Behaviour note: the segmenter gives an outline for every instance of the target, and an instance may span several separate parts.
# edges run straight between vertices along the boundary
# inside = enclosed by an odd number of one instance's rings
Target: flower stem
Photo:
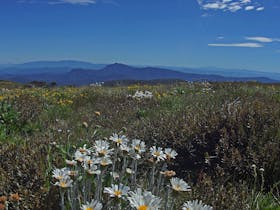
[[[168,203],[169,197],[169,195],[170,191],[168,186],[167,185],[166,196],[165,201],[165,205],[164,210],[168,210],[168,205],[169,201]]]
[[[60,191],[61,203],[61,210],[64,210],[65,208],[65,202],[64,197],[65,193],[64,189],[61,189],[60,187]]]
[[[154,178],[155,174],[155,164],[153,164],[151,174],[150,190],[152,193],[153,191],[154,185],[155,179],[154,181],[155,176]]]

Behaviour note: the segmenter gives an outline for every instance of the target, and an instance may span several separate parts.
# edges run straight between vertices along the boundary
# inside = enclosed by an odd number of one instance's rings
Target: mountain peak
[[[106,70],[110,70],[117,71],[126,69],[130,69],[133,68],[129,66],[124,64],[119,63],[116,63],[108,65],[103,69]]]
[[[120,63],[115,63],[107,65],[107,67],[117,66],[128,67],[128,65]]]

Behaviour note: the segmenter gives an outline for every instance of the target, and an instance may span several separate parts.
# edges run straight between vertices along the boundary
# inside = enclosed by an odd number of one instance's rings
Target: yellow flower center
[[[81,148],[78,150],[82,153],[85,153],[87,151],[83,148]]]
[[[144,205],[140,205],[142,206],[139,206],[137,210],[147,210],[148,208],[148,206]]]
[[[64,177],[60,175],[56,177],[58,178],[56,179],[60,180]]]
[[[178,185],[176,185],[172,188],[177,191],[181,191],[181,187]]]
[[[135,150],[138,151],[140,150],[140,146],[138,144],[136,147],[135,145]]]
[[[107,151],[106,150],[102,150],[98,153],[101,155],[105,156],[107,153]]]
[[[120,144],[121,142],[122,144],[122,139],[118,138],[116,142]]]
[[[95,210],[91,207],[87,207],[86,210]]]
[[[154,151],[154,155],[158,157],[159,155],[160,157],[160,152],[156,151],[155,153]]]
[[[118,190],[117,190],[114,192],[115,196],[120,197],[122,194],[122,192]]]
[[[105,166],[109,164],[107,162],[103,160],[104,161],[102,161],[99,163],[103,166]]]
[[[63,188],[66,188],[67,186],[66,182],[60,182],[60,186]]]

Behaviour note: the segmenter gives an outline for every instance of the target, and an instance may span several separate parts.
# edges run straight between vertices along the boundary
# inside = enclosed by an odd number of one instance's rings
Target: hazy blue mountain
[[[203,73],[209,72],[214,74],[218,74],[223,76],[232,77],[266,77],[277,80],[280,80],[280,73],[272,72],[264,72],[251,70],[241,69],[230,69],[222,68],[208,67],[206,68],[200,68],[199,71]]]
[[[10,68],[6,68],[0,69],[0,74],[18,75],[25,75],[40,74],[47,73],[56,74],[65,73],[71,71],[72,68],[64,67],[44,67],[30,68],[26,68],[8,67]]]
[[[69,72],[73,69],[84,69],[99,70],[105,68],[107,64],[95,64],[88,62],[79,61],[73,60],[63,60],[59,61],[41,61],[29,62],[21,64],[0,64],[0,76],[4,74],[14,75],[16,76],[20,75],[41,74],[49,73],[54,74],[60,74]],[[268,78],[274,80],[280,80],[280,73],[266,72],[261,72],[252,70],[234,69],[217,68],[213,67],[197,68],[176,67],[172,66],[156,66],[153,68],[166,69],[170,69],[186,73],[194,74],[213,75],[217,75],[225,77],[243,78],[262,77]],[[133,66],[139,68],[148,68],[141,66]],[[125,71],[126,67],[122,66],[122,71]]]
[[[0,64],[0,69],[5,68],[7,68],[13,66],[13,64]]]
[[[184,72],[189,73],[206,74],[210,74],[219,75],[227,77],[240,77],[238,78],[247,77],[266,77],[275,80],[280,80],[280,73],[272,72],[263,72],[251,70],[241,69],[237,69],[219,68],[213,67],[193,68],[179,67],[169,66],[165,67],[163,66],[159,66],[163,68],[173,69],[175,70]]]
[[[51,73],[63,73],[68,72],[75,68],[94,69],[100,69],[106,66],[106,64],[95,64],[87,62],[70,60],[63,60],[61,61],[41,61],[29,62],[21,64],[0,65],[0,73],[4,74],[30,74]]]
[[[79,68],[96,69],[100,69],[107,65],[103,64],[95,64],[88,62],[72,60],[63,60],[59,61],[40,61],[28,62],[20,64],[15,64],[11,67],[24,68],[24,69],[28,68],[69,68]]]
[[[220,82],[225,81],[256,81],[268,83],[279,82],[265,77],[248,77],[244,78],[234,77],[226,77],[218,75],[186,73],[162,68],[148,67],[134,67],[122,64],[115,64],[108,65],[103,68],[98,70],[88,69],[84,69],[80,68],[71,70],[70,72],[54,73],[49,72],[36,74],[35,73],[23,74],[1,74],[0,79],[10,80],[17,82],[22,82],[24,83],[36,80],[38,81],[55,82],[60,85],[87,85],[91,83],[97,82],[101,82],[119,80],[156,80],[173,79],[177,79],[191,81],[216,81]]]

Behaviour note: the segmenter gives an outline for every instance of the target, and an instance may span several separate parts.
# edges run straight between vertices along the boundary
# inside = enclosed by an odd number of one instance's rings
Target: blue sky
[[[17,63],[40,60],[56,60],[71,59],[89,61],[95,63],[111,63],[116,62],[141,65],[163,65],[172,66],[203,67],[212,66],[217,67],[251,69],[255,70],[280,72],[280,0],[274,0],[1,0],[0,7],[0,63]]]

